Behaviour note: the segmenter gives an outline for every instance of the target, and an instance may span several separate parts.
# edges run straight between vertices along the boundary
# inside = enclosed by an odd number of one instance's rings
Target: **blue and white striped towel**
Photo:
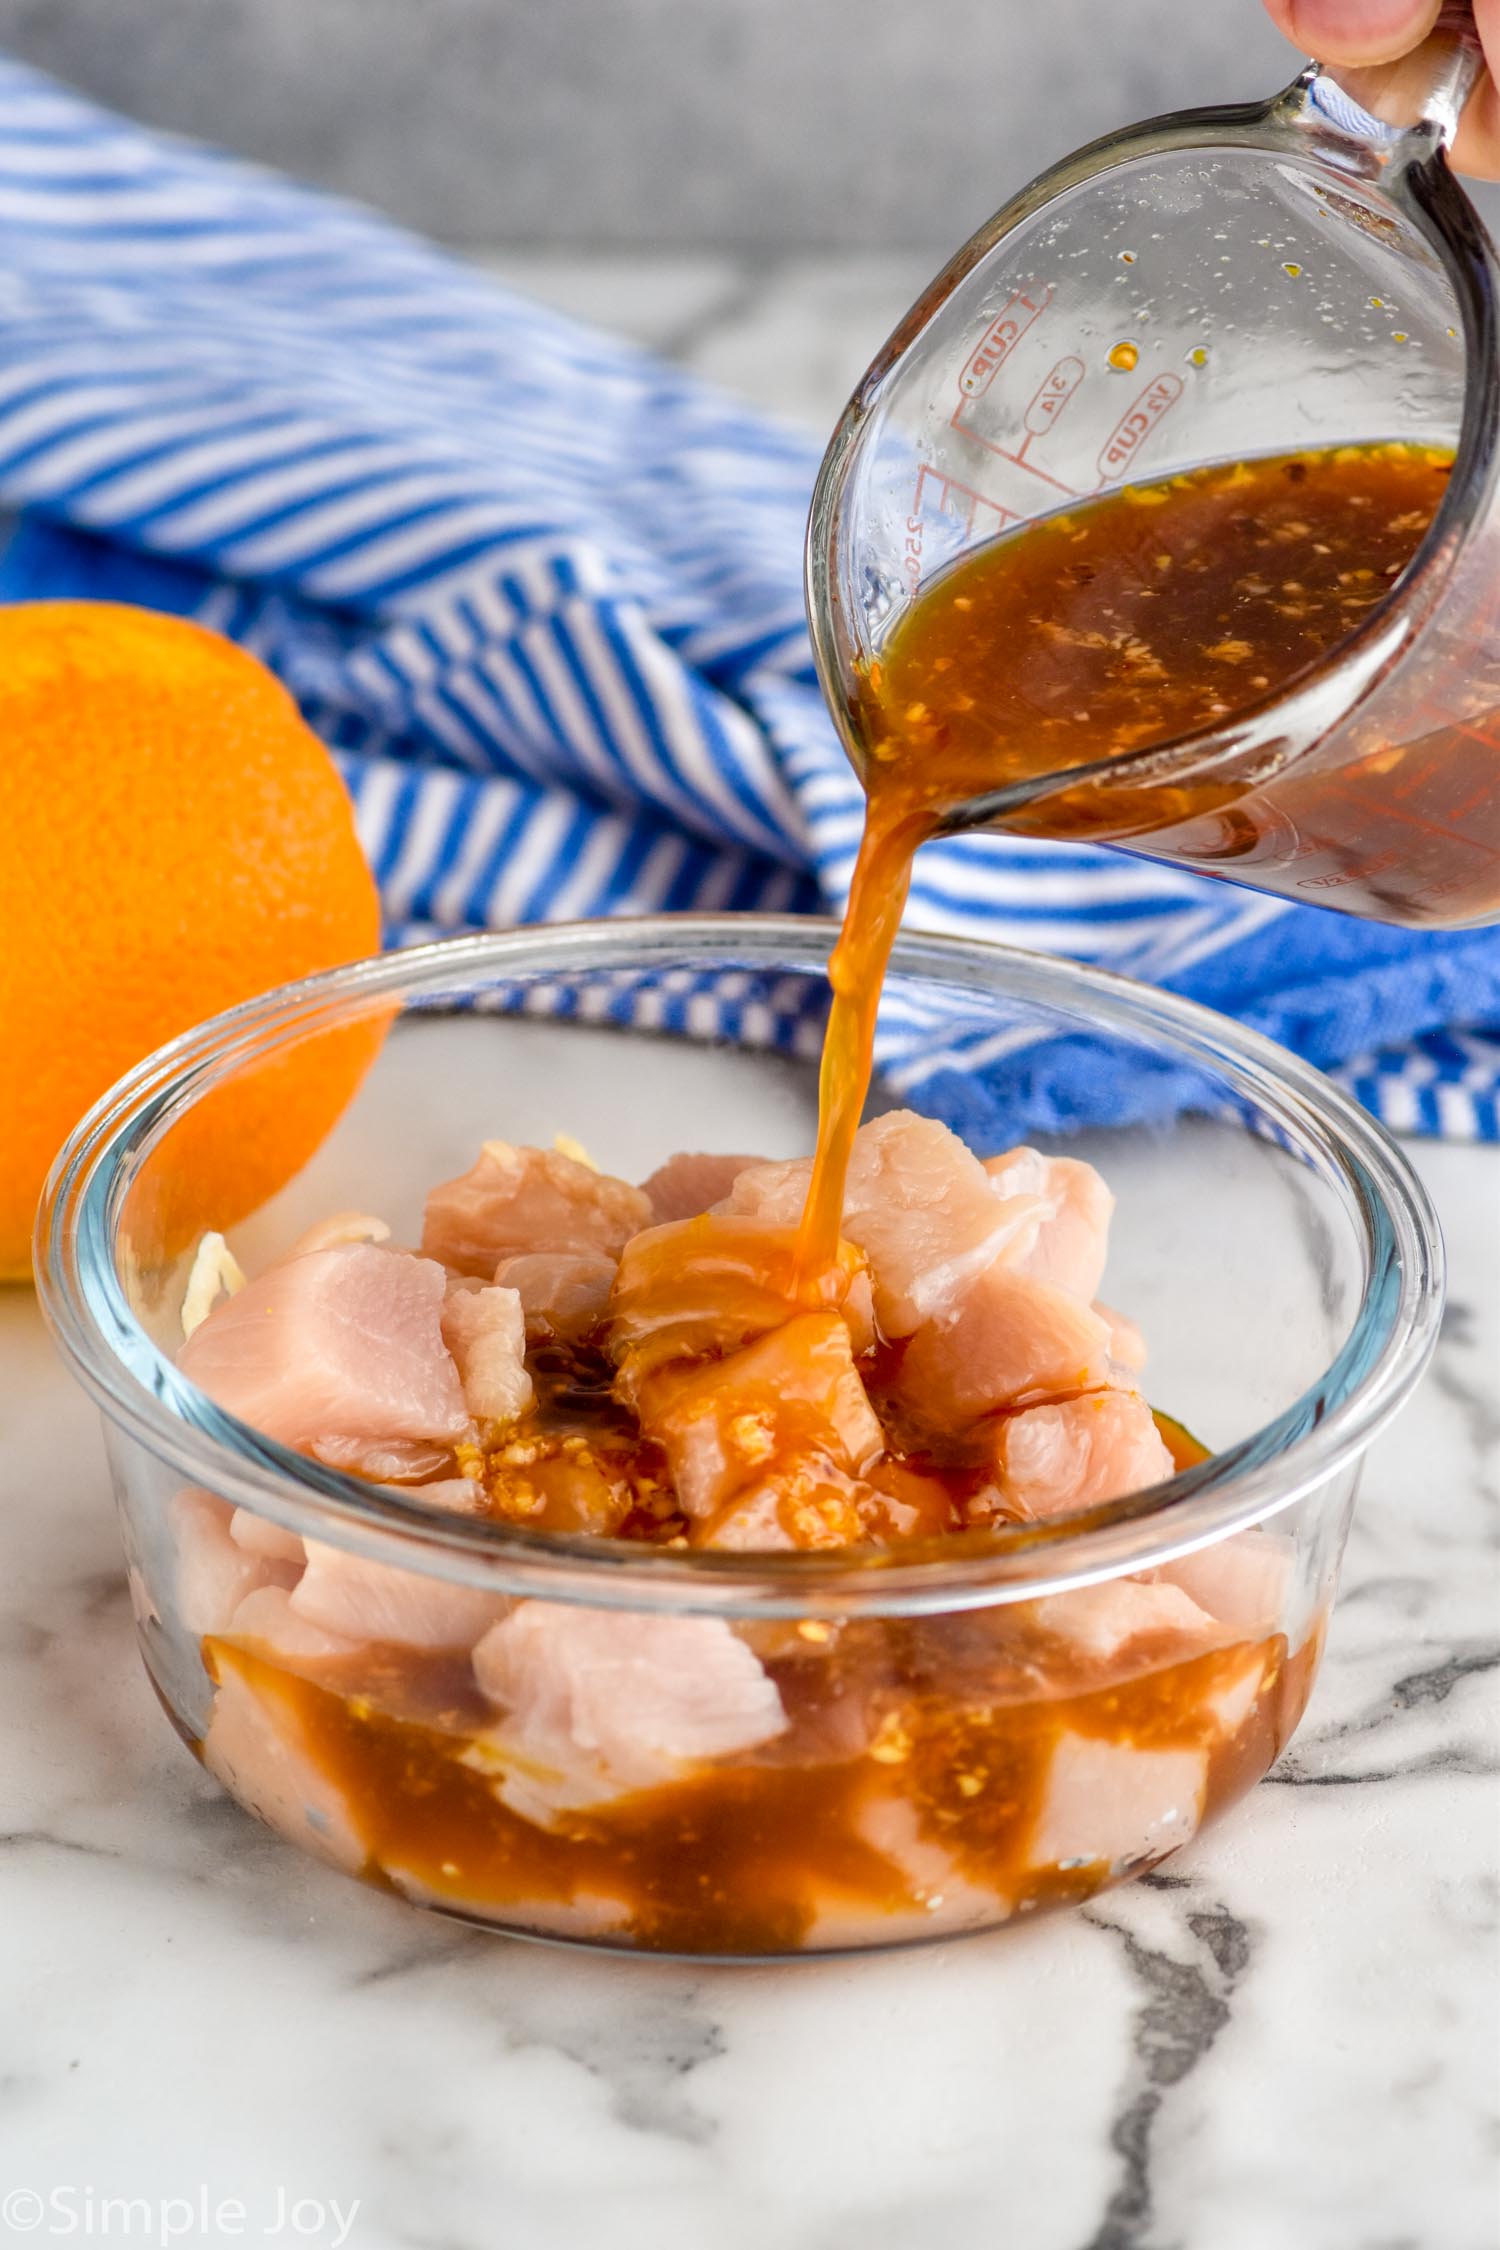
[[[283,678],[339,757],[381,885],[391,938],[540,919],[681,908],[839,909],[860,827],[861,799],[819,699],[803,629],[799,539],[817,449],[650,356],[531,305],[371,215],[113,117],[24,68],[0,61],[0,509],[20,518],[0,563],[0,600],[87,593],[191,613],[253,647]],[[927,927],[1042,947],[1149,978],[1227,1010],[1331,1069],[1393,1127],[1500,1139],[1500,933],[1416,937],[1257,897],[1107,852],[984,837],[929,846],[919,859],[910,919]],[[1092,1070],[1077,1052],[1015,1065],[900,1023],[887,1031],[884,1064],[895,1085],[982,1135],[987,1117],[1036,1128],[1160,1115],[1183,1097],[1163,1074]]]

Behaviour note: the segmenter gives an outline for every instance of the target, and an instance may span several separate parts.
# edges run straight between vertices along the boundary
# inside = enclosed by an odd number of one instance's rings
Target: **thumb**
[[[1440,10],[1441,0],[1266,0],[1268,11],[1276,25],[1296,45],[1320,60],[1336,64],[1373,64],[1394,60],[1418,45],[1432,29]]]

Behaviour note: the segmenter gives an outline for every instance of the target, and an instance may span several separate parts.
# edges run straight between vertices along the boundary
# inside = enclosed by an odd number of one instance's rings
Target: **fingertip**
[[[1450,161],[1456,170],[1470,177],[1491,180],[1500,179],[1500,96],[1490,72],[1486,70],[1477,83],[1465,106],[1458,131],[1450,150]]]
[[[1420,43],[1433,29],[1442,0],[1266,0],[1274,22],[1293,42],[1321,61],[1336,65],[1370,65],[1396,60]]]

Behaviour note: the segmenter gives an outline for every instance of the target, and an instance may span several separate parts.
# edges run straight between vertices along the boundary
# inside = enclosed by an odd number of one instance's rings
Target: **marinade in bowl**
[[[739,1361],[750,1387],[706,1479],[674,1393],[639,1410],[621,1395],[622,1336],[583,1312],[548,1333],[529,1299],[523,1359],[532,1394],[519,1419],[411,1421],[389,1457],[268,1432],[196,1382],[181,1319],[197,1240],[213,1228],[182,1155],[200,1145],[205,1104],[304,1044],[385,1020],[385,1042],[348,1114],[301,1176],[227,1244],[254,1291],[293,1269],[390,1281],[391,1254],[335,1215],[377,1213],[394,1244],[421,1247],[427,1190],[470,1174],[483,1143],[587,1158],[636,1194],[679,1149],[780,1162],[811,1150],[831,926],[796,920],[670,918],[457,940],[333,972],[219,1018],[141,1067],[83,1123],[59,1162],[42,1228],[43,1300],[66,1351],[102,1406],[145,1663],[173,1723],[238,1799],[305,1850],[408,1898],[505,1930],[649,1950],[740,1958],[868,1947],[990,1925],[1079,1898],[1161,1861],[1258,1780],[1292,1734],[1312,1685],[1362,1453],[1426,1362],[1441,1297],[1440,1253],[1430,1208],[1396,1148],[1319,1074],[1211,1013],[1098,972],[955,940],[901,939],[883,1002],[963,1041],[1005,1041],[1022,1092],[1031,1058],[1086,1042],[1092,1069],[1152,1064],[1178,1105],[1159,1122],[1036,1144],[1037,1164],[1092,1163],[1117,1197],[1104,1296],[1151,1345],[1146,1368],[975,1415],[888,1291],[871,1329],[831,1304],[795,1365]],[[749,1475],[723,1483],[724,1448],[805,1457],[805,1371],[832,1351],[852,1366],[879,1428],[846,1435],[831,1498],[799,1486],[802,1535],[740,1523]],[[1048,1507],[1036,1463],[1087,1413],[1131,1429],[1149,1485]],[[535,1267],[495,1287],[436,1240],[472,1331],[455,1360],[503,1384],[507,1362],[474,1307],[534,1288]],[[864,1131],[895,1135],[923,1088],[885,1088]],[[627,1203],[621,1253],[654,1238]],[[321,1381],[317,1321],[297,1373]]]

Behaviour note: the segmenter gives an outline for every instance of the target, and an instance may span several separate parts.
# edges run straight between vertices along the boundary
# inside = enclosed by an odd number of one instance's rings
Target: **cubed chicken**
[[[535,1451],[538,1457],[523,1461],[512,1470],[504,1455],[501,1466],[510,1471],[497,1486],[501,1511],[533,1528],[611,1537],[620,1527],[635,1505],[633,1486],[626,1476],[612,1472],[607,1455],[601,1457],[580,1440],[565,1440],[553,1451],[541,1443],[519,1447],[523,1455]]]
[[[327,1466],[370,1481],[416,1486],[436,1480],[452,1467],[453,1446],[402,1439],[377,1440],[369,1437],[325,1436],[314,1439],[306,1449]],[[472,1424],[466,1424],[464,1436],[471,1439],[475,1434]]]
[[[883,1434],[853,1362],[848,1328],[836,1312],[800,1314],[723,1359],[665,1369],[638,1388],[638,1407],[644,1432],[664,1447],[679,1504],[692,1517],[708,1517],[774,1463],[811,1454],[856,1474],[872,1464],[883,1450]]]
[[[579,1886],[568,1899],[531,1896],[524,1903],[524,1926],[529,1934],[541,1934],[591,1943],[627,1936],[634,1918],[634,1904],[626,1898]],[[382,1873],[403,1896],[417,1905],[440,1908],[471,1904],[463,1869],[451,1862],[442,1882],[434,1882],[431,1868],[416,1869],[396,1857],[386,1857],[382,1863]]]
[[[441,1313],[441,1335],[457,1367],[468,1412],[476,1422],[502,1426],[516,1421],[531,1403],[534,1388],[525,1363],[526,1326],[521,1298],[513,1288],[501,1286],[466,1287],[460,1283],[449,1287]]]
[[[1108,1327],[1090,1307],[1070,1292],[998,1262],[970,1286],[955,1315],[923,1324],[912,1337],[900,1369],[900,1390],[911,1411],[932,1427],[951,1430],[998,1410],[1110,1387],[1114,1376]]]
[[[1207,1778],[1206,1755],[1197,1749],[1142,1749],[1064,1731],[1056,1742],[1028,1856],[1035,1870],[1068,1869],[1099,1865],[1115,1873],[1157,1858],[1191,1839],[1201,1819]]]
[[[299,1707],[294,1686],[266,1664],[221,1646],[217,1652],[219,1684],[202,1747],[203,1763],[232,1795],[289,1841],[352,1874],[362,1871],[369,1850],[352,1801],[323,1767]]]
[[[723,1620],[583,1608],[526,1600],[486,1634],[473,1653],[474,1672],[481,1690],[504,1714],[499,1727],[475,1745],[469,1761],[493,1776],[498,1795],[514,1810],[545,1825],[563,1813],[674,1779],[706,1761],[737,1756],[779,1736],[788,1725],[779,1694],[756,1657]]]
[[[766,1160],[748,1155],[728,1155],[698,1152],[682,1152],[672,1156],[642,1183],[642,1190],[651,1204],[654,1224],[663,1224],[700,1215],[728,1196],[739,1174],[749,1167],[763,1164]]]
[[[868,1537],[871,1522],[884,1520],[885,1510],[874,1489],[818,1454],[780,1461],[772,1472],[751,1482],[694,1529],[694,1544],[727,1551],[813,1551],[859,1545]]]
[[[1105,1268],[1115,1198],[1096,1169],[1086,1162],[1066,1157],[1049,1157],[1024,1144],[984,1162],[983,1168],[995,1190],[1004,1198],[1031,1197],[1046,1208],[1034,1238],[1016,1261],[1021,1269],[1089,1301],[1097,1295]]]
[[[224,1501],[190,1486],[177,1494],[170,1504],[169,1518],[176,1559],[175,1587],[176,1605],[183,1628],[196,1638],[224,1631],[242,1599],[260,1587],[291,1585],[301,1565],[242,1545],[232,1534],[232,1511]]]
[[[1005,1919],[1010,1901],[998,1891],[972,1881],[939,1836],[931,1832],[905,1797],[881,1794],[870,1797],[855,1819],[846,1863],[855,1877],[853,1891],[839,1883],[837,1874],[817,1868],[814,1914],[801,1943],[809,1953],[917,1942],[945,1933],[979,1929]],[[861,1848],[874,1856],[874,1863],[855,1855]]]
[[[388,1488],[405,1500],[417,1502],[436,1511],[467,1515],[486,1513],[486,1498],[483,1485],[476,1479],[460,1476],[437,1479],[425,1484],[411,1485],[391,1484]]]
[[[383,1564],[319,1542],[308,1541],[306,1569],[292,1590],[291,1607],[299,1618],[352,1641],[390,1643],[417,1649],[466,1648],[472,1646],[508,1609],[506,1597],[423,1573]]]
[[[1244,1635],[1262,1636],[1286,1627],[1294,1576],[1295,1546],[1288,1535],[1256,1527],[1160,1567],[1151,1574],[1153,1579],[1181,1590],[1222,1624]]]
[[[259,1653],[294,1670],[299,1665],[317,1665],[359,1654],[361,1643],[312,1623],[294,1608],[288,1589],[270,1585],[249,1593],[238,1605],[226,1629],[228,1638],[254,1643]]]
[[[1096,1299],[1092,1307],[1109,1331],[1109,1350],[1117,1370],[1122,1375],[1138,1375],[1147,1364],[1148,1350],[1142,1331],[1134,1321],[1111,1306]]]
[[[1028,1518],[1048,1517],[1124,1496],[1168,1479],[1174,1464],[1145,1400],[1134,1391],[1102,1390],[1008,1415],[996,1425],[994,1467],[1006,1512]]]
[[[1007,1198],[996,1193],[979,1161],[946,1126],[908,1111],[893,1111],[864,1124],[855,1136],[846,1186],[842,1226],[845,1237],[867,1255],[873,1283],[875,1315],[882,1333],[891,1339],[908,1336],[923,1323],[953,1314],[978,1276],[1001,1257],[1014,1262],[1028,1251],[1046,1206],[1029,1194]],[[800,1218],[811,1172],[811,1158],[754,1166],[740,1173],[720,1209],[791,1226]]]
[[[423,1253],[456,1270],[489,1281],[501,1261],[524,1252],[571,1250],[618,1257],[629,1238],[652,1224],[652,1206],[641,1190],[555,1149],[546,1150],[489,1140],[469,1173],[435,1187],[427,1198],[422,1239]]]
[[[632,1405],[638,1385],[669,1361],[727,1356],[800,1311],[835,1311],[844,1319],[856,1356],[871,1342],[868,1278],[861,1255],[845,1243],[831,1272],[810,1277],[803,1292],[796,1271],[796,1227],[761,1219],[711,1214],[650,1229],[634,1238],[622,1257],[612,1303],[608,1346],[620,1370],[619,1395]]]
[[[301,1567],[305,1560],[304,1543],[298,1534],[247,1509],[240,1507],[234,1509],[229,1521],[229,1532],[235,1543],[251,1554]]]
[[[870,1799],[858,1818],[858,1833],[893,1863],[934,1929],[976,1928],[998,1920],[1008,1909],[1008,1902],[998,1891],[966,1877],[938,1834],[925,1827],[916,1809],[903,1795],[883,1794]]]
[[[1125,1578],[1109,1580],[1043,1597],[1028,1605],[1032,1622],[1089,1663],[1109,1664],[1139,1644],[1159,1643],[1164,1657],[1175,1660],[1225,1639],[1212,1618],[1180,1587]]]
[[[521,1300],[527,1337],[532,1340],[555,1338],[569,1343],[595,1334],[608,1318],[611,1294],[618,1269],[617,1261],[601,1252],[577,1251],[534,1251],[503,1259],[496,1268],[495,1283],[515,1291]]]
[[[447,1276],[437,1263],[362,1242],[310,1252],[274,1266],[217,1305],[182,1347],[182,1372],[225,1409],[274,1439],[362,1475],[394,1477],[408,1472],[415,1457],[441,1467],[445,1451],[468,1434],[471,1421],[457,1370],[442,1338],[441,1320]]]

